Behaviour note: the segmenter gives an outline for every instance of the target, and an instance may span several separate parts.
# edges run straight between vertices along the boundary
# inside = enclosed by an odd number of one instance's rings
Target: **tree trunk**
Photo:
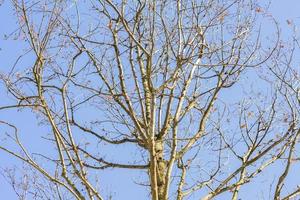
[[[150,176],[152,200],[166,200],[164,196],[166,187],[165,186],[166,166],[166,162],[163,157],[163,141],[159,140],[155,142],[154,154],[153,155],[149,154],[153,157],[150,160],[150,168],[149,172],[150,172],[149,176]]]

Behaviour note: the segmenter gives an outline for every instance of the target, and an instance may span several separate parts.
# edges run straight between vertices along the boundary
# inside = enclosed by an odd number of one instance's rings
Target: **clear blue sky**
[[[14,30],[16,26],[11,6],[9,1],[5,0],[4,3],[0,8],[0,71],[7,71],[22,52],[22,43],[17,40],[3,40],[5,34],[8,34]],[[287,37],[290,33],[290,27],[287,23],[287,20],[292,20],[296,26],[300,27],[300,0],[273,0],[271,5],[272,5],[270,10],[276,20],[278,20],[282,31],[282,35]],[[138,195],[136,198],[130,198],[131,200],[135,199],[138,200],[146,198],[143,192],[143,188],[132,185],[128,185],[122,184],[122,179],[131,179],[131,172],[121,173],[116,174],[112,171],[107,171],[102,181],[106,181],[110,183],[103,189],[112,190],[116,185],[116,187],[112,192],[119,191],[114,200],[125,200],[132,196],[133,191]],[[28,114],[21,112],[17,115],[13,112],[0,112],[0,120],[5,120],[12,121],[20,126],[20,131],[41,136],[41,132],[48,131],[41,128],[37,128],[36,125],[30,122],[35,121],[35,116],[30,118]],[[15,200],[17,198],[12,188],[6,182],[0,174],[0,200]],[[0,151],[0,171],[12,165],[18,165],[19,170],[23,168],[20,163]],[[46,151],[48,149],[44,149],[42,144],[32,144],[31,138],[33,138],[24,136],[23,138],[25,143],[31,143],[32,145],[32,149],[42,149]],[[5,104],[7,100],[7,95],[3,91],[2,85],[0,85],[0,106]],[[0,134],[4,134],[2,132],[0,126]],[[256,191],[254,187],[252,191]],[[265,26],[269,26],[266,23]]]

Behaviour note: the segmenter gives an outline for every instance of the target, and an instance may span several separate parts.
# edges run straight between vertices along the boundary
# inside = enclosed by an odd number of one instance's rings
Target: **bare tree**
[[[17,126],[2,120],[1,125],[11,128],[12,133],[5,135],[17,143],[20,151],[10,150],[9,146],[0,145],[0,149],[22,160],[43,177],[48,186],[42,187],[33,180],[31,195],[37,199],[42,199],[51,194],[53,199],[110,199],[102,196],[94,171],[122,168],[147,172],[143,185],[148,189],[152,200],[185,199],[189,197],[206,200],[225,194],[234,200],[238,199],[240,189],[262,176],[267,168],[278,163],[283,163],[271,190],[273,199],[288,199],[299,194],[300,190],[296,188],[292,193],[282,190],[292,165],[299,160],[295,154],[300,133],[299,124],[299,85],[294,85],[300,80],[292,61],[297,42],[296,38],[288,50],[282,47],[279,37],[280,33],[277,23],[267,11],[252,0],[229,0],[170,1],[166,0],[150,1],[133,0],[129,1],[93,0],[76,2],[43,0],[37,1],[12,0],[19,26],[15,34],[27,42],[26,54],[22,55],[8,73],[1,74],[1,78],[13,103],[0,107],[1,112],[9,109],[30,110],[38,117],[38,121],[51,129],[51,134],[45,136],[55,155],[50,157],[40,152],[30,153],[19,138]],[[133,157],[113,157],[105,149],[114,147],[132,148],[138,153]],[[259,94],[247,84],[257,77],[257,73],[262,76],[255,82],[269,89],[269,93]],[[264,20],[275,32],[266,45],[263,28],[256,21]],[[22,61],[25,56],[34,61],[29,67]],[[236,97],[242,93],[242,98]],[[47,161],[47,167],[42,166]]]

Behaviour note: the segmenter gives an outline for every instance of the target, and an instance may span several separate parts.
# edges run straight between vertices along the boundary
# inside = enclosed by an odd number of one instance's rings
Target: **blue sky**
[[[0,67],[0,71],[3,72],[7,71],[13,64],[19,55],[22,54],[23,49],[22,48],[23,44],[18,40],[8,39],[10,40],[4,40],[5,35],[9,34],[16,29],[16,26],[11,6],[8,0],[6,0],[0,8],[0,56],[1,60]],[[274,17],[278,21],[284,38],[288,38],[291,33],[291,29],[286,20],[293,22],[296,26],[300,25],[300,0],[273,0],[270,9],[270,11]],[[138,195],[135,199],[141,199],[146,198],[142,187],[135,187],[134,184],[130,185],[122,184],[122,179],[131,179],[131,172],[121,173],[117,175],[112,171],[106,171],[103,176],[103,180],[109,180],[115,183],[119,183],[117,187],[111,193],[118,191],[119,195],[116,195],[116,199],[125,199],[131,197],[130,193],[134,192]],[[35,117],[30,115],[25,112],[19,112],[16,116],[14,112],[0,112],[0,120],[5,120],[12,121],[18,125],[23,132],[29,133],[37,135],[42,135],[43,132],[47,132],[48,130],[42,127],[38,127],[30,122],[35,121]],[[0,199],[13,200],[17,198],[12,188],[3,178],[0,174]],[[17,165],[19,169],[23,169],[20,163],[0,151],[0,170],[13,165]],[[31,143],[31,149],[41,149],[44,151],[48,151],[48,149],[44,149],[42,143],[32,143],[31,138],[23,134],[24,143]],[[0,105],[4,105],[7,100],[7,96],[3,89],[3,85],[0,85]],[[113,186],[108,184],[104,189],[111,190]],[[253,187],[253,192],[257,189]],[[263,24],[264,26],[268,26],[267,24]]]

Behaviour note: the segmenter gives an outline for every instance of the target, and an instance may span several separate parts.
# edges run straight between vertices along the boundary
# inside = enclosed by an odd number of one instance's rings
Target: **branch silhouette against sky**
[[[156,0],[152,1],[122,0],[57,1],[53,0],[6,0],[0,2],[0,56],[1,60],[0,75],[0,185],[1,199],[73,199],[112,200],[137,199],[167,200],[200,199],[204,200],[217,199],[296,199],[300,197],[299,181],[300,93],[299,32],[298,28],[300,3],[295,0],[265,2],[249,0],[204,0],[186,1]]]

